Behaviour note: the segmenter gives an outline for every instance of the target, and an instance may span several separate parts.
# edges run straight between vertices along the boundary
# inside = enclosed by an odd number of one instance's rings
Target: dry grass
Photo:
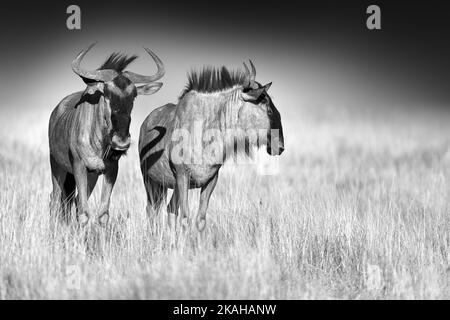
[[[150,220],[145,215],[145,195],[138,166],[136,145],[122,161],[119,176],[113,195],[110,224],[107,229],[93,229],[87,234],[69,227],[59,226],[51,233],[48,204],[51,185],[45,131],[47,116],[18,116],[12,121],[3,121],[0,143],[0,299],[28,298],[32,299],[77,298],[223,299],[410,298],[450,298],[450,216],[449,212],[450,128],[443,116],[410,115],[406,120],[401,113],[363,114],[324,111],[315,113],[303,112],[298,120],[285,120],[286,150],[280,160],[280,174],[273,176],[257,175],[254,167],[229,166],[221,171],[219,182],[211,200],[205,233],[200,235],[193,231],[169,233],[164,212]],[[99,199],[98,189],[90,202],[94,210]],[[132,135],[136,140],[138,123],[134,123]],[[190,208],[194,211],[197,204],[194,200]]]

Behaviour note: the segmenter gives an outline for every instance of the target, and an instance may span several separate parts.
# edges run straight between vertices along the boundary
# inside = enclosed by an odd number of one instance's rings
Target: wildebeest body
[[[102,188],[99,222],[106,223],[109,216],[109,206],[111,193],[117,177],[119,158],[128,150],[130,143],[130,137],[129,130],[134,100],[138,94],[152,94],[160,89],[163,83],[153,82],[163,76],[164,70],[162,63],[156,55],[148,49],[146,50],[156,62],[158,70],[154,76],[144,76],[124,70],[137,56],[128,57],[120,54],[112,54],[99,69],[92,71],[85,70],[80,67],[81,60],[93,45],[80,53],[72,63],[72,70],[84,80],[87,86],[85,91],[75,93],[64,98],[52,112],[49,122],[49,137],[50,159],[53,188],[51,196],[51,211],[58,214],[67,222],[76,191],[77,207],[77,218],[82,225],[88,222],[90,215],[87,202],[95,186],[100,174],[104,174],[104,182]],[[145,83],[137,88],[136,83]]]
[[[168,212],[178,214],[179,207],[182,218],[187,217],[188,209],[188,188],[201,188],[200,203],[196,221],[197,229],[204,229],[206,212],[210,196],[216,184],[220,167],[232,153],[226,151],[235,150],[235,144],[239,145],[237,152],[247,152],[246,145],[250,148],[259,144],[259,140],[251,139],[247,132],[260,127],[268,137],[272,129],[278,130],[280,134],[277,141],[278,148],[272,150],[271,144],[267,141],[267,150],[269,154],[280,154],[284,150],[281,120],[278,112],[266,92],[271,85],[262,86],[254,80],[255,70],[252,63],[252,73],[239,73],[231,74],[225,67],[220,70],[206,69],[200,74],[192,73],[188,87],[181,96],[177,104],[168,104],[155,110],[145,119],[140,129],[139,148],[141,168],[148,199],[147,211],[149,215],[165,202],[168,187],[175,190],[168,205]],[[180,141],[186,141],[190,141],[182,147],[183,152],[179,152]]]
[[[193,93],[188,93],[178,105],[172,104],[168,104],[154,110],[150,114],[144,121],[141,127],[139,145],[141,161],[141,170],[154,182],[169,188],[175,188],[176,182],[176,167],[182,166],[184,170],[189,173],[189,188],[201,188],[214,177],[224,160],[222,156],[218,154],[212,159],[202,159],[203,163],[189,163],[175,164],[173,150],[178,141],[172,141],[174,130],[183,130],[190,133],[195,130],[194,126],[196,122],[202,122],[202,130],[213,129],[220,130],[223,125],[221,125],[220,111],[221,106],[215,100],[207,101],[204,97],[200,97]]]

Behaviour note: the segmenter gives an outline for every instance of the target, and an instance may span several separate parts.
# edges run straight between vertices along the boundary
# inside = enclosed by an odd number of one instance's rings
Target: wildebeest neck
[[[242,153],[249,154],[250,146],[256,145],[257,139],[249,139],[247,130],[249,125],[248,123],[243,123],[239,117],[239,111],[243,103],[239,96],[243,89],[239,86],[227,90],[211,93],[204,93],[192,92],[185,95],[179,103],[179,107],[186,109],[182,112],[179,112],[180,117],[179,127],[187,128],[190,133],[196,135],[195,127],[199,120],[202,122],[201,126],[202,134],[207,135],[213,132],[207,130],[220,130],[220,134],[221,144],[224,148],[224,160],[236,153]],[[254,128],[256,133],[258,128]]]

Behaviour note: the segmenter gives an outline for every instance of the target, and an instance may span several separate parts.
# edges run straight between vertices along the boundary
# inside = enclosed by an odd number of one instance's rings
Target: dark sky
[[[119,50],[140,55],[140,60],[129,69],[143,73],[152,73],[154,67],[144,53],[141,46],[146,45],[160,55],[167,69],[163,88],[153,101],[156,106],[175,99],[183,87],[188,69],[206,64],[225,65],[233,68],[240,67],[248,57],[255,62],[258,72],[257,80],[264,82],[274,81],[273,93],[278,101],[283,100],[294,109],[296,103],[330,104],[355,104],[359,103],[393,105],[450,106],[450,58],[450,5],[443,1],[423,1],[416,3],[409,1],[345,1],[345,5],[337,1],[309,1],[309,3],[295,4],[291,1],[210,1],[206,2],[190,1],[120,1],[40,1],[36,3],[15,2],[1,5],[1,93],[4,108],[11,106],[41,108],[50,108],[71,92],[83,89],[83,83],[70,71],[70,62],[80,50],[96,40],[100,42],[86,58],[85,66],[95,68],[110,52]],[[66,7],[71,4],[78,4],[82,11],[82,31],[69,31],[66,27]],[[381,8],[382,30],[370,31],[365,27],[366,9],[369,4],[378,4]]]

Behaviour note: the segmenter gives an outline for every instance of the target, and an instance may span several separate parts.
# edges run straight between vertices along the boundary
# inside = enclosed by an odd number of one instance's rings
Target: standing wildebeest
[[[191,72],[187,86],[181,95],[177,104],[167,104],[152,111],[143,123],[140,130],[139,145],[141,168],[148,199],[147,212],[153,211],[166,201],[167,188],[175,189],[167,208],[168,212],[177,215],[179,206],[181,211],[181,219],[187,217],[188,209],[188,188],[201,188],[200,204],[196,219],[196,226],[199,231],[203,231],[209,199],[218,179],[218,171],[225,160],[234,153],[240,151],[249,154],[250,147],[266,144],[267,152],[272,155],[280,155],[284,149],[284,142],[280,115],[267,92],[271,83],[264,86],[255,81],[256,71],[251,61],[252,72],[244,65],[246,71],[229,72],[224,66],[220,69],[205,68],[200,72]],[[200,142],[200,159],[192,161],[191,155],[199,155],[194,142],[190,141],[191,138]],[[191,137],[200,127],[201,137]],[[255,140],[255,130],[261,132]],[[184,142],[180,149],[180,136]]]
[[[92,71],[84,70],[79,66],[86,53],[96,44],[94,43],[79,54],[72,63],[72,70],[82,78],[87,85],[87,89],[72,94],[63,99],[52,112],[49,123],[49,137],[50,155],[53,189],[51,196],[51,210],[61,210],[63,219],[68,219],[73,202],[75,190],[77,190],[77,218],[82,226],[89,221],[88,199],[94,188],[100,174],[104,174],[105,179],[102,190],[99,222],[106,223],[109,217],[109,206],[111,193],[118,173],[118,159],[128,150],[130,143],[130,137],[129,130],[134,99],[139,95],[150,95],[161,89],[162,83],[156,81],[164,75],[164,68],[160,59],[150,49],[144,48],[155,61],[158,69],[155,75],[145,76],[127,71],[123,71],[137,56],[128,57],[114,52],[99,69]],[[138,83],[145,84],[137,87]]]

